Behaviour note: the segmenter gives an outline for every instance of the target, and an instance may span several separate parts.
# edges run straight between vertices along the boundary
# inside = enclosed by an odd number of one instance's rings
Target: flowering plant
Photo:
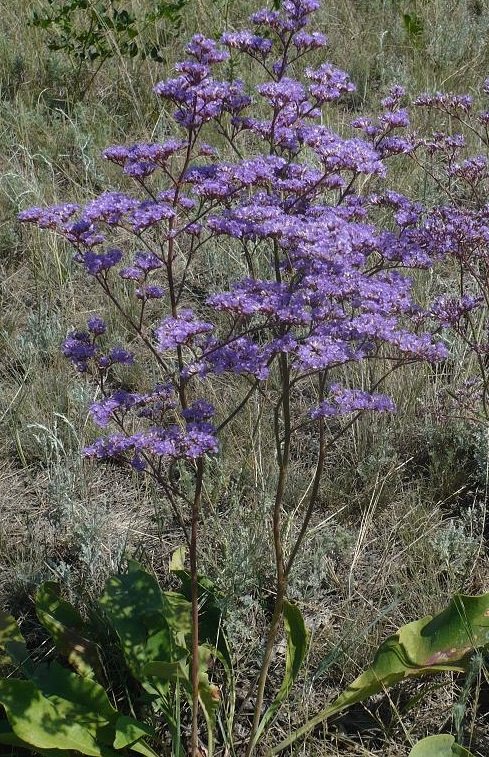
[[[85,448],[85,456],[101,460],[116,459],[154,478],[175,512],[189,545],[192,592],[192,698],[191,755],[198,755],[199,655],[198,528],[207,457],[219,454],[219,435],[256,396],[260,415],[267,414],[274,429],[276,470],[275,497],[270,517],[276,573],[274,606],[255,693],[255,710],[245,753],[250,756],[271,717],[262,711],[272,654],[285,612],[291,613],[286,597],[288,579],[317,503],[328,449],[362,412],[394,412],[394,399],[378,390],[390,372],[409,362],[444,360],[448,350],[426,326],[430,311],[415,303],[409,270],[428,268],[445,253],[432,216],[422,205],[384,187],[388,161],[401,153],[414,153],[419,146],[413,136],[400,138],[397,131],[409,125],[409,114],[399,106],[404,92],[396,86],[385,100],[379,120],[357,119],[352,123],[365,137],[341,136],[322,124],[323,111],[355,89],[347,74],[328,63],[305,67],[299,77],[294,74],[303,58],[328,44],[324,34],[306,30],[318,0],[286,0],[280,10],[261,10],[251,16],[252,31],[226,32],[219,43],[196,34],[187,47],[188,58],[176,66],[176,76],[154,86],[156,94],[173,108],[177,135],[161,142],[108,146],[103,155],[133,183],[133,192],[108,191],[82,206],[71,204],[25,210],[19,218],[63,235],[75,248],[75,260],[117,309],[129,333],[127,345],[110,344],[106,323],[99,315],[68,335],[62,350],[79,372],[90,374],[99,397],[89,408],[95,424],[111,431]],[[297,429],[314,429],[316,459],[295,541],[285,550],[282,520]],[[148,384],[136,392],[117,387],[116,368],[142,360],[143,352],[153,363]],[[260,82],[252,91],[243,81],[215,74],[236,55],[247,55],[259,71]],[[370,387],[340,384],[337,367],[369,361],[376,367]],[[214,407],[210,390],[220,375],[238,385],[242,397],[231,406]],[[233,274],[205,270],[203,252],[214,245],[234,264]],[[177,460],[193,472],[193,494],[190,498],[170,473]],[[392,215],[389,223],[378,224],[379,207]],[[129,308],[121,293],[121,283],[134,302]]]

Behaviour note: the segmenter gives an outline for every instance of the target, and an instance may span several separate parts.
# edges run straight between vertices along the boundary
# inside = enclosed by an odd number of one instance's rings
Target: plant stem
[[[290,377],[290,371],[287,356],[283,353],[280,357],[280,369],[282,381],[282,402],[284,429],[284,438],[283,449],[276,448],[279,462],[279,476],[276,492],[273,513],[273,539],[275,556],[276,576],[276,597],[258,682],[252,727],[245,757],[250,757],[259,738],[259,728],[266,684],[274,646],[281,623],[287,583],[287,577],[284,560],[281,527],[281,512],[287,479],[291,440]],[[276,445],[281,445],[278,437]]]
[[[198,757],[198,720],[199,698],[199,624],[197,550],[198,522],[202,494],[204,465],[203,459],[199,458],[197,462],[197,471],[195,493],[192,508],[190,552],[191,594],[192,653],[191,666],[192,706],[191,743],[191,757]]]

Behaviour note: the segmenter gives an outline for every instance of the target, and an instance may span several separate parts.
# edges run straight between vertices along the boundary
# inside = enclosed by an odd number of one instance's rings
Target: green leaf
[[[222,626],[222,614],[219,598],[212,581],[204,577],[199,577],[198,582],[199,612],[199,639],[201,643],[200,650],[208,649],[208,653],[217,658],[222,663],[227,679],[227,694],[226,698],[227,710],[226,717],[229,731],[231,731],[234,718],[235,696],[235,686],[232,660],[227,639]],[[199,686],[199,694],[203,710],[207,720],[209,753],[212,753],[214,738],[215,715],[220,704],[220,694],[217,688],[209,684],[204,670],[201,670],[202,692]],[[181,579],[182,592],[190,602],[191,596],[191,583],[190,574],[184,568],[185,548],[181,547],[173,553],[170,564],[170,570]]]
[[[181,594],[169,591],[162,594],[162,600],[164,609],[165,617],[180,645],[184,646],[185,642],[185,636],[191,636],[191,603]]]
[[[131,745],[130,750],[136,752],[145,756],[143,757],[161,757],[153,750],[143,741],[138,741]],[[180,754],[180,752],[177,753]]]
[[[138,563],[130,561],[127,574],[108,579],[101,602],[109,621],[118,635],[127,665],[133,675],[153,698],[153,704],[164,717],[174,740],[178,742],[177,724],[168,680],[177,680],[184,677],[182,665],[189,655],[185,645],[185,638],[190,632],[190,604],[184,597],[172,592],[163,593],[154,577],[144,571]],[[132,749],[146,755],[145,747],[133,745]],[[180,670],[178,677],[168,678]],[[183,751],[177,748],[177,753],[183,755]]]
[[[156,580],[137,564],[131,560],[127,574],[110,578],[106,584],[105,590],[100,602],[106,613],[120,640],[123,653],[130,671],[138,681],[142,681],[145,677],[143,670],[146,663],[156,660],[173,661],[175,643],[165,615],[165,609],[160,588]]]
[[[212,581],[204,577],[199,577],[198,582],[199,610],[199,638],[202,643],[212,647],[224,666],[229,680],[233,679],[232,660],[228,643],[222,627],[222,613],[217,592]],[[191,596],[191,585],[190,574],[182,567],[185,556],[185,548],[181,547],[173,553],[170,564],[170,570],[181,579],[182,587],[182,592],[190,604]]]
[[[308,634],[302,614],[297,606],[285,600],[284,605],[284,622],[286,637],[286,667],[283,682],[274,700],[265,713],[258,727],[253,743],[255,746],[264,731],[274,719],[298,675],[307,652],[308,640]]]
[[[96,677],[101,678],[103,675],[96,645],[87,638],[86,626],[79,612],[68,602],[60,597],[60,586],[54,582],[45,582],[39,589],[36,596],[36,610],[39,620],[50,634],[60,654],[66,657],[69,663],[83,676]]]
[[[0,744],[3,745],[14,746],[26,749],[31,749],[31,745],[21,739],[17,736],[15,734],[7,721],[0,721]],[[47,750],[36,748],[36,754],[41,755],[41,757],[71,757],[71,752],[66,750],[52,749]]]
[[[174,550],[171,556],[169,568],[170,572],[176,573],[179,571],[185,571],[186,546],[181,546]]]
[[[82,754],[97,757],[112,757],[117,754],[113,750],[97,744],[96,736],[98,728],[107,722],[99,717],[86,718],[84,722],[80,722],[79,712],[73,704],[59,697],[45,698],[31,681],[9,680],[2,679],[0,683],[0,701],[5,709],[8,720],[16,736],[37,749],[50,749],[75,750]]]
[[[63,667],[56,662],[53,662],[49,665],[42,665],[37,668],[32,679],[43,695],[49,698],[56,696],[75,704],[78,709],[90,713],[93,720],[106,722],[115,721],[117,711],[113,708],[103,687],[92,679],[84,678]]]
[[[403,20],[406,31],[411,42],[415,44],[418,44],[424,32],[424,27],[422,19],[418,15],[414,13],[402,13]]]
[[[122,749],[127,746],[130,746],[141,739],[146,736],[153,736],[154,732],[152,728],[129,717],[121,714],[117,719],[116,724],[116,734],[113,746],[117,749]]]
[[[170,681],[174,682],[177,680],[188,679],[189,675],[188,670],[188,665],[184,665],[184,661],[173,662],[155,661],[145,665],[143,669],[143,675],[150,677],[156,677],[162,681]]]
[[[456,743],[454,737],[449,734],[440,734],[427,737],[418,742],[409,753],[409,757],[474,757],[471,752]]]
[[[221,704],[221,700],[220,691],[218,687],[210,682],[206,671],[202,669],[199,675],[199,700],[206,719],[208,737],[207,746],[207,751],[209,755],[213,755],[214,751],[214,736],[217,713]],[[199,647],[201,662],[201,667],[206,666],[211,653],[210,650],[205,650],[205,648]]]
[[[489,593],[478,596],[455,595],[447,608],[435,617],[429,616],[403,626],[381,644],[376,653],[372,665],[365,671],[331,704],[270,751],[270,755],[279,753],[329,717],[348,707],[392,686],[407,677],[424,675],[446,670],[466,672],[471,652],[476,648],[489,645]]]
[[[32,669],[32,664],[29,660],[29,654],[26,647],[24,639],[15,619],[11,616],[0,612],[0,649],[4,650],[10,660],[25,671]]]

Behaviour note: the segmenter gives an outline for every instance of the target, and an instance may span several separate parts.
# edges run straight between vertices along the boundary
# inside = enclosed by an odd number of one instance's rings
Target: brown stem
[[[190,552],[191,592],[192,648],[191,671],[192,699],[191,747],[191,757],[198,757],[198,720],[199,698],[199,625],[197,551],[198,523],[199,513],[202,495],[204,466],[203,459],[199,458],[197,465],[197,471],[195,492],[192,509]]]
[[[276,577],[276,594],[273,612],[258,681],[256,699],[252,727],[245,757],[250,757],[253,751],[259,736],[258,732],[260,723],[266,684],[274,646],[281,624],[287,581],[284,559],[281,528],[281,510],[287,481],[291,442],[290,369],[287,356],[283,353],[280,357],[280,369],[282,381],[282,396],[281,401],[284,426],[284,438],[283,449],[276,449],[280,467],[273,512],[273,540],[275,557]],[[277,445],[281,445],[278,438]]]

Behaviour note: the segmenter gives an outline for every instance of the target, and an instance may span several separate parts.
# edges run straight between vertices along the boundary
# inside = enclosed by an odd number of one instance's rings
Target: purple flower
[[[134,232],[139,233],[157,224],[161,221],[170,219],[175,216],[175,212],[172,207],[165,203],[155,202],[151,200],[145,200],[133,208],[128,220]]]
[[[163,297],[165,293],[164,289],[156,285],[146,285],[143,287],[138,287],[135,292],[136,296],[140,299],[159,299]]]
[[[116,347],[111,349],[107,355],[102,356],[97,360],[100,367],[105,369],[110,367],[115,364],[125,365],[129,366],[134,364],[134,354],[121,347]]]
[[[401,128],[408,127],[410,124],[409,116],[407,110],[401,109],[402,110],[390,111],[386,112],[380,117],[379,122],[384,128],[392,129],[393,128]]]
[[[279,11],[272,11],[265,9],[261,9],[251,15],[250,20],[253,24],[268,26],[272,28],[282,30],[281,19]]]
[[[87,372],[90,359],[94,357],[97,352],[97,348],[94,344],[91,335],[86,332],[74,331],[69,333],[62,346],[62,351],[65,356],[69,358],[76,368],[81,372]]]
[[[101,317],[97,316],[92,316],[87,322],[87,326],[89,331],[93,334],[98,336],[103,334],[106,332],[107,326],[105,322]]]
[[[139,205],[138,201],[120,192],[106,192],[94,200],[87,204],[83,210],[83,220],[92,223],[98,221],[102,221],[110,225],[117,225],[121,223],[127,215]]]
[[[215,41],[204,37],[202,34],[195,34],[187,46],[186,51],[193,56],[200,62],[206,65],[212,65],[227,60],[230,55],[225,51],[219,50],[219,49]]]
[[[196,336],[206,334],[213,330],[214,326],[208,322],[198,320],[192,310],[185,309],[180,311],[176,318],[170,317],[163,319],[158,327],[155,331],[155,335],[157,339],[157,347],[159,351],[164,351],[176,348],[178,346],[191,343]]]
[[[302,84],[294,79],[283,78],[278,82],[270,82],[258,86],[257,90],[262,96],[266,98],[271,105],[275,107],[282,108],[290,103],[298,104],[304,101],[306,97],[306,92]]]
[[[134,258],[134,265],[141,269],[141,270],[145,272],[149,272],[161,268],[163,264],[160,259],[151,253],[143,252],[137,252]]]
[[[126,324],[151,353],[164,383],[143,394],[119,389],[109,394],[112,367],[134,364],[134,354],[120,345],[101,353],[98,343],[107,326],[97,315],[88,320],[88,330],[68,334],[62,350],[81,372],[92,366],[103,396],[89,408],[93,419],[99,426],[122,425],[126,433],[109,434],[88,447],[84,454],[101,459],[116,457],[136,470],[178,459],[190,461],[218,451],[213,408],[204,398],[186,402],[202,393],[209,377],[230,374],[267,382],[262,391],[277,392],[280,367],[287,361],[293,387],[321,372],[374,358],[393,363],[444,360],[448,350],[435,334],[449,325],[464,336],[470,312],[480,304],[476,291],[439,299],[422,309],[416,302],[408,270],[428,268],[450,256],[466,271],[485,271],[489,263],[489,204],[484,207],[484,184],[489,175],[486,156],[467,157],[463,135],[443,132],[411,133],[404,89],[396,84],[388,92],[376,117],[359,116],[351,123],[360,139],[324,126],[332,121],[323,106],[355,91],[348,74],[327,61],[305,70],[299,79],[291,76],[303,56],[327,44],[326,36],[307,27],[318,0],[283,0],[279,10],[262,10],[252,15],[253,31],[226,32],[219,43],[198,33],[187,45],[188,58],[176,64],[172,77],[154,87],[183,138],[109,146],[102,155],[133,179],[134,197],[118,190],[105,192],[82,207],[69,204],[23,211],[19,219],[56,231],[75,246],[75,258],[118,306],[121,314],[139,312],[141,321],[129,317]],[[392,157],[398,155],[428,163],[438,196],[447,185],[455,203],[429,209],[382,184]],[[320,405],[310,411],[311,418],[330,417],[362,411],[394,411],[393,401],[383,394],[331,385]],[[415,103],[441,112],[443,120],[489,124],[488,114],[471,114],[472,100],[466,95],[422,95]],[[229,59],[229,50],[244,53],[261,68],[261,76],[253,88],[225,77],[233,67],[223,66],[223,79],[216,74],[217,64]],[[204,252],[212,245],[219,259],[210,272]],[[230,275],[229,260],[237,261],[241,277]],[[489,349],[485,338],[473,348],[486,355]],[[298,417],[304,410],[293,403],[292,413]],[[115,267],[120,278],[106,274]]]
[[[94,276],[103,271],[106,271],[118,264],[122,260],[123,254],[121,250],[113,248],[106,251],[106,253],[95,253],[91,251],[85,252],[82,258],[85,269],[90,275]]]
[[[302,30],[293,34],[292,41],[293,45],[300,51],[317,49],[326,46],[328,43],[328,38],[323,34],[319,32],[315,32],[309,33]]]
[[[318,69],[306,68],[305,73],[307,77],[315,83],[309,86],[310,94],[320,103],[330,102],[338,98],[343,94],[347,93],[354,92],[356,88],[346,73],[328,63],[324,63]]]
[[[469,112],[473,103],[473,98],[468,95],[459,95],[438,92],[435,94],[426,93],[419,96],[414,100],[414,105],[422,107],[429,107],[442,110],[448,112],[452,112],[461,111],[465,113]]]
[[[152,168],[151,172],[159,166],[164,166],[173,155],[184,148],[187,144],[182,140],[172,139],[162,143],[138,143],[128,147],[121,145],[114,145],[104,150],[102,154],[104,158],[124,167],[125,172],[131,175],[130,165],[139,163],[146,164]]]
[[[221,374],[226,372],[238,374],[248,374],[264,381],[269,375],[269,362],[270,356],[267,350],[246,337],[238,337],[229,343],[221,344],[213,340],[209,340],[201,359],[188,367],[185,371],[185,376],[198,375],[205,375],[209,373]]]
[[[476,184],[489,176],[488,163],[486,156],[482,155],[478,155],[451,166],[448,170],[448,175],[457,177],[471,184]]]
[[[297,347],[296,351],[297,359],[295,364],[300,372],[311,372],[323,370],[334,365],[338,365],[348,361],[354,357],[353,352],[348,343],[340,339],[336,339],[326,336],[311,336],[306,339]]]
[[[310,411],[311,418],[316,419],[327,417],[334,417],[361,411],[393,412],[397,409],[392,399],[385,395],[377,393],[371,393],[357,389],[347,389],[338,384],[333,384],[330,388],[330,398],[318,406]]]
[[[141,268],[134,266],[127,266],[119,271],[119,276],[124,279],[139,281],[143,279],[145,274]]]
[[[432,315],[445,325],[455,325],[466,315],[481,305],[482,298],[469,295],[465,295],[460,298],[441,297],[432,304],[431,311]]]
[[[120,347],[116,347],[111,349],[109,353],[109,358],[113,363],[117,363],[125,365],[132,365],[134,362],[134,354]]]
[[[215,415],[215,409],[213,405],[204,400],[196,400],[187,408],[182,411],[182,415],[189,423],[192,422],[194,423],[203,421],[207,421]]]
[[[406,93],[404,87],[396,84],[391,87],[388,94],[381,102],[382,107],[386,109],[391,111],[399,107],[400,102]]]
[[[136,454],[132,459],[130,462],[132,468],[138,472],[143,472],[145,471],[147,467],[147,463],[145,461],[140,455]]]
[[[105,459],[131,454],[130,461],[131,465],[135,459],[139,461],[142,453],[161,457],[194,460],[206,454],[214,454],[218,452],[218,442],[214,432],[208,425],[204,428],[197,427],[183,431],[176,425],[165,427],[155,427],[146,432],[139,432],[130,436],[119,433],[104,437],[98,440],[84,449],[84,456]]]
[[[75,204],[67,203],[65,204],[57,205],[46,208],[33,207],[23,211],[18,214],[18,219],[23,222],[27,222],[34,223],[41,228],[46,228],[57,229],[60,225],[64,223],[69,219],[79,210],[79,206]]]
[[[254,34],[248,31],[241,31],[232,33],[228,32],[222,35],[221,40],[222,44],[231,48],[237,49],[242,52],[257,53],[264,57],[269,54],[273,45],[272,41]]]
[[[95,423],[101,427],[106,427],[114,416],[115,412],[120,411],[124,412],[133,407],[141,401],[142,396],[121,390],[99,402],[93,403],[90,407],[90,413]]]

